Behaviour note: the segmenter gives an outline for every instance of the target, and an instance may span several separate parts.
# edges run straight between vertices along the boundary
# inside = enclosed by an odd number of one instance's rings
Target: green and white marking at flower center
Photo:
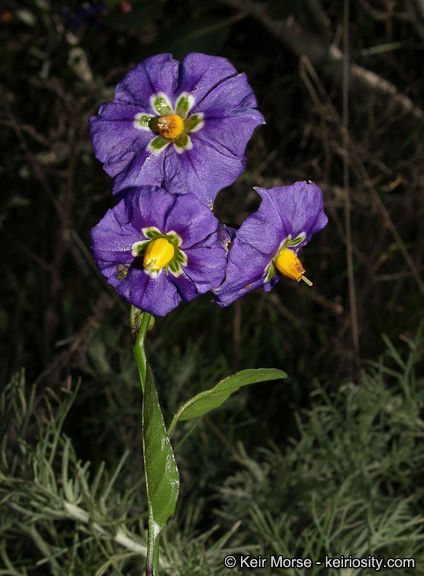
[[[194,104],[194,99],[192,95],[186,92],[182,92],[176,101],[176,105],[174,110],[166,94],[162,93],[153,94],[150,98],[150,103],[154,113],[153,115],[141,112],[136,114],[133,123],[135,129],[142,130],[147,130],[157,134],[150,142],[147,147],[148,151],[154,154],[158,154],[172,143],[175,149],[179,154],[194,147],[191,139],[189,133],[195,132],[201,129],[204,124],[203,113],[188,115]],[[158,128],[158,120],[171,115],[176,115],[180,117],[183,122],[183,128],[181,133],[174,138],[169,138],[160,134]]]
[[[155,227],[147,227],[142,229],[142,232],[146,239],[134,243],[131,250],[134,257],[139,257],[143,258],[148,246],[152,241],[163,238],[173,245],[174,249],[174,255],[164,268],[167,276],[169,272],[175,277],[180,276],[183,272],[182,267],[187,265],[188,260],[186,255],[180,248],[183,239],[175,232],[171,231],[165,234],[161,233],[159,229]],[[149,275],[154,278],[158,276],[162,272],[163,268],[160,270],[149,270],[145,268],[144,271]]]

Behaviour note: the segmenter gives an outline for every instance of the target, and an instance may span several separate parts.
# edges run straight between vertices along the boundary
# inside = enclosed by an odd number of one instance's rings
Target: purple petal
[[[219,244],[208,247],[203,246],[186,251],[188,260],[188,264],[185,270],[186,274],[195,285],[199,293],[204,293],[219,286],[224,278],[226,263],[226,253],[224,248]]]
[[[91,242],[93,253],[97,266],[102,270],[107,267],[107,263],[122,264],[132,262],[133,258],[131,251],[133,243],[140,240],[140,233],[131,224],[128,215],[124,200],[121,200],[113,209],[109,209],[103,219],[91,230]]]
[[[179,62],[173,59],[171,54],[159,54],[146,59],[129,71],[120,83],[118,83],[115,93],[115,97],[118,101],[135,104],[141,107],[150,113],[154,113],[150,104],[150,97],[154,94],[161,92],[165,93],[170,99],[173,106],[175,102],[174,92],[178,84],[178,76]]]
[[[184,273],[177,277],[172,277],[172,282],[178,291],[179,295],[185,302],[189,302],[196,298],[200,293],[197,289],[197,287],[188,276]]]
[[[223,306],[227,306],[240,297],[260,287],[264,287],[265,278],[264,273],[273,256],[269,257],[259,252],[253,247],[239,240],[237,236],[229,253],[225,282],[219,288],[214,290],[214,295],[219,305]]]
[[[168,148],[165,159],[165,172],[166,186],[179,194],[194,193],[203,203],[212,208],[217,192],[233,183],[236,178],[244,171],[245,158],[236,155],[218,143],[211,143],[203,139],[200,131],[191,136],[193,143],[193,148],[178,154],[173,147]]]
[[[212,90],[220,83],[233,76],[237,75],[237,71],[229,61],[221,57],[211,56],[200,53],[189,53],[182,62],[178,87],[178,93],[184,92],[188,92],[192,94],[197,105]]]
[[[246,111],[257,106],[257,101],[252,89],[248,83],[246,74],[242,73],[225,79],[216,84],[201,100],[196,99],[191,113],[202,112],[219,117]],[[263,116],[258,112],[260,119],[258,123],[264,123]]]
[[[158,154],[151,153],[145,149],[143,149],[134,154],[126,169],[119,173],[114,179],[112,189],[112,194],[118,194],[125,188],[136,186],[153,185],[161,185],[164,179],[164,163],[167,150],[163,150]]]
[[[289,186],[281,187],[275,187],[270,189],[254,188],[263,198],[260,209],[263,209],[265,215],[276,214],[280,219],[281,223],[280,227],[284,232],[285,236],[291,234],[292,238],[296,237],[302,232],[306,232],[306,238],[297,248],[301,249],[311,238],[313,234],[324,228],[328,221],[328,219],[324,212],[324,207],[322,193],[318,186],[310,181],[301,181]]]
[[[236,239],[247,246],[251,246],[258,252],[264,255],[269,263],[275,255],[282,240],[286,237],[288,233],[282,225],[279,212],[275,210],[274,205],[262,199],[259,209],[247,218],[236,233]]]
[[[165,233],[172,231],[167,224],[168,213],[172,210],[178,198],[158,186],[144,186],[140,188],[136,187],[125,190],[125,199],[128,206],[130,220],[135,229],[140,231],[144,228],[153,226],[159,229],[160,232]]]
[[[129,302],[140,309],[149,313],[155,316],[164,316],[178,305],[182,299],[175,285],[171,282],[164,269],[160,271],[157,277],[153,278],[146,273],[143,269],[135,269],[130,271],[127,278],[130,287],[130,291],[127,298]]]
[[[262,115],[256,110],[251,109],[243,112],[234,113],[230,116],[223,117],[224,112],[223,110],[221,116],[214,117],[215,112],[205,112],[204,125],[200,131],[191,135],[194,144],[197,136],[210,143],[211,146],[218,144],[234,154],[243,157],[248,142],[256,126],[262,123]]]
[[[236,233],[236,229],[232,227],[225,225],[219,224],[218,236],[220,244],[224,247],[227,255],[230,249],[235,238]]]
[[[209,236],[214,235],[210,242],[216,243],[216,235],[219,224],[217,219],[211,211],[193,194],[187,194],[178,198],[172,211],[167,218],[166,227],[168,231],[172,230],[178,233],[181,237],[183,241],[184,250],[188,249],[200,242],[205,241]]]
[[[98,117],[90,117],[89,122],[90,136],[96,157],[104,164],[104,170],[113,177],[122,171],[140,151],[144,149],[156,135],[151,131],[134,128],[134,120],[137,113],[144,112],[140,107],[129,105],[123,105],[115,102],[103,104],[100,109]]]

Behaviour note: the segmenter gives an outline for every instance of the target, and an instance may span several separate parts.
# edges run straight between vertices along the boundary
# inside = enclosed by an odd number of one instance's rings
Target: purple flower
[[[308,284],[312,284],[304,275],[304,268],[296,256],[314,234],[326,226],[328,219],[324,212],[322,192],[312,181],[302,181],[289,186],[267,189],[255,188],[262,197],[262,201],[258,211],[247,218],[236,233],[233,244],[229,252],[225,282],[214,292],[217,303],[222,306],[227,306],[240,297],[259,287],[264,291],[269,291],[275,286],[282,274],[298,281],[302,279]]]
[[[176,196],[157,186],[144,186],[125,189],[125,195],[115,207],[108,211],[102,220],[91,231],[92,250],[96,264],[115,290],[137,308],[156,316],[164,316],[179,304],[181,300],[189,301],[219,285],[222,281],[225,273],[226,259],[225,249],[218,237],[219,223],[211,211],[192,194]]]
[[[263,117],[255,108],[256,100],[245,74],[238,74],[234,67],[224,58],[190,52],[180,64],[169,54],[161,54],[146,59],[129,72],[117,86],[114,102],[101,105],[98,116],[90,118],[90,134],[96,156],[104,165],[104,169],[114,180],[112,193],[116,194],[123,188],[136,185],[164,185],[179,194],[192,193],[211,208],[218,191],[232,183],[243,172],[245,163],[244,150],[255,127],[263,122]]]

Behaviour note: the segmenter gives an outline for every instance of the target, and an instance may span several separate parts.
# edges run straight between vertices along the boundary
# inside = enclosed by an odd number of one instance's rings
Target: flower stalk
[[[159,536],[174,512],[178,497],[179,479],[177,466],[162,415],[152,373],[146,359],[145,348],[146,333],[153,325],[154,319],[150,314],[143,312],[132,306],[130,313],[130,325],[132,336],[134,353],[140,377],[141,386],[143,394],[142,417],[143,452],[148,508],[148,533],[146,563],[146,576],[159,576]]]

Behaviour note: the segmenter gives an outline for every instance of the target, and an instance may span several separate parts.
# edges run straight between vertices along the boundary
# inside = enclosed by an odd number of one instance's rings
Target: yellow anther
[[[143,263],[143,267],[150,272],[159,270],[167,266],[174,256],[175,252],[174,245],[165,238],[158,238],[149,243],[145,252]]]
[[[290,250],[284,247],[279,253],[277,258],[275,262],[277,268],[280,273],[287,277],[297,281],[303,280],[308,286],[312,286],[312,282],[303,275],[305,271],[302,264],[295,254]]]
[[[159,134],[169,139],[174,139],[182,133],[184,129],[184,125],[183,121],[180,116],[174,114],[170,114],[159,117],[157,121],[157,129]]]

